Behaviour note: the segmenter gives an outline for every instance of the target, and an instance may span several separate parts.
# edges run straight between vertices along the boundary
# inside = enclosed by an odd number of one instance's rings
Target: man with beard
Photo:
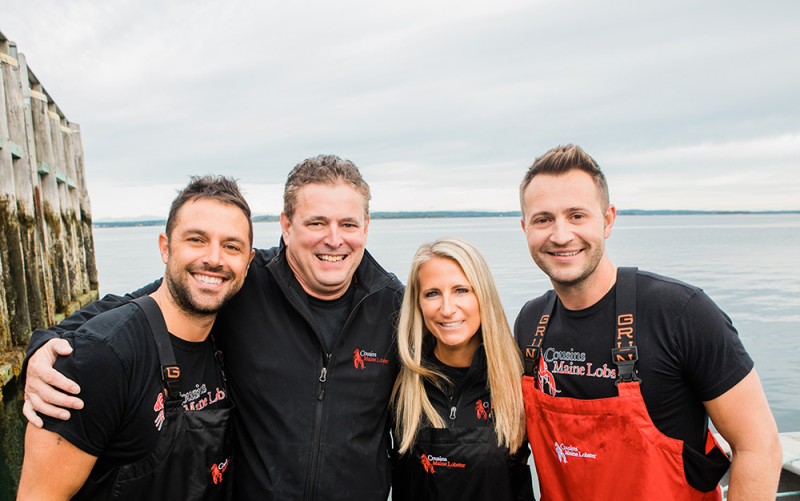
[[[157,241],[166,269],[161,285],[152,294],[95,317],[75,331],[62,335],[75,348],[71,356],[60,358],[54,367],[78,383],[86,406],[66,421],[44,417],[44,428],[28,425],[18,499],[165,499],[224,500],[230,494],[232,410],[221,359],[209,335],[218,312],[242,287],[253,254],[250,209],[233,179],[208,177],[194,178],[172,203],[165,230]]]
[[[610,204],[606,180],[595,160],[578,147],[570,145],[552,149],[533,163],[520,186],[522,225],[533,260],[552,282],[554,290],[525,304],[515,324],[515,335],[526,358],[523,391],[526,402],[527,429],[544,500],[555,501],[586,499],[619,499],[721,500],[718,482],[731,464],[728,500],[774,500],[782,458],[777,429],[753,365],[728,317],[699,289],[673,279],[630,268],[616,268],[605,252],[604,241],[610,236],[617,210]],[[708,417],[732,448],[732,464],[718,447],[708,427]]]
[[[220,332],[217,343],[224,352],[231,393],[237,405],[235,433],[237,452],[234,499],[325,500],[386,500],[390,486],[388,403],[397,371],[394,321],[402,299],[402,286],[396,276],[383,270],[365,249],[369,223],[370,189],[353,163],[332,155],[323,155],[300,162],[288,175],[285,187],[280,246],[267,250],[257,250],[241,292],[219,313],[213,332]],[[40,374],[68,392],[73,384],[55,376],[48,364],[33,361],[41,354],[32,355],[26,388],[29,400],[25,409],[58,415],[67,411],[45,406],[39,398],[72,409],[79,400],[41,386]],[[96,303],[65,323],[76,321],[150,291],[151,285],[126,297],[113,297]],[[40,346],[47,332],[36,331],[29,352]],[[51,349],[42,349],[45,361]]]

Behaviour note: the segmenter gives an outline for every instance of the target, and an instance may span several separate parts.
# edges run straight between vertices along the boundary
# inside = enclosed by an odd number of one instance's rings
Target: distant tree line
[[[370,219],[417,219],[440,218],[467,218],[490,217],[521,217],[520,211],[495,212],[487,211],[414,211],[410,212],[370,212]],[[645,215],[734,215],[757,214],[800,214],[800,211],[711,211],[689,210],[645,210],[632,209],[628,210],[619,210],[617,214],[630,216]],[[166,220],[147,220],[145,221],[106,222],[94,222],[94,226],[99,228],[114,227],[132,227],[165,225]],[[252,217],[252,222],[277,222],[280,218],[276,215],[260,215]]]

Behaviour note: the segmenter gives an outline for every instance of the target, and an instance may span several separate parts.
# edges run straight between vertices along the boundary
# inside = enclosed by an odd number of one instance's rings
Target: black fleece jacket
[[[480,344],[476,350],[469,368],[462,380],[454,386],[442,381],[441,387],[428,378],[424,380],[425,390],[429,400],[436,411],[450,429],[494,427],[491,393],[488,386],[488,370],[484,345]],[[511,492],[514,500],[523,501],[534,501],[531,471],[526,461],[530,453],[526,440],[519,449],[512,454],[507,448],[496,445],[492,453],[504,455],[508,474],[488,475],[483,471],[470,476],[464,476],[459,485],[472,482],[487,482],[499,488],[502,482],[502,492]],[[409,460],[408,455],[400,457],[395,451],[394,459],[396,476],[394,480],[396,484],[410,484],[421,482],[418,472],[399,463]],[[394,499],[409,500],[419,497],[415,490],[421,488],[398,485],[394,493]],[[426,364],[441,369],[436,363],[433,351],[435,344],[429,336],[423,347],[423,357]],[[425,499],[447,499],[450,493],[440,492],[425,492]],[[411,462],[418,462],[418,458],[414,457]]]

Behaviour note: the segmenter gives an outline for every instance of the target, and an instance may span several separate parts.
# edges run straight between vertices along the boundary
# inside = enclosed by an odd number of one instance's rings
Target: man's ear
[[[615,206],[610,204],[607,209],[606,213],[604,217],[605,221],[605,228],[604,237],[606,240],[610,236],[616,217],[616,210]]]
[[[291,222],[283,211],[280,215],[280,224],[282,232],[283,239],[285,243],[289,239],[290,233]]]
[[[255,251],[252,247],[251,249],[250,256],[249,256],[247,268],[246,266],[244,276],[246,277],[249,270],[250,264],[251,264],[254,257]]]
[[[158,243],[163,263],[167,264],[168,259],[169,255],[169,239],[166,233],[161,233],[158,238]]]

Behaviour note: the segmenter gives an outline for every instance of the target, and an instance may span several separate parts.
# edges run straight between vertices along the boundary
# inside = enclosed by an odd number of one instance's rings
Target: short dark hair
[[[371,198],[370,189],[355,164],[349,160],[344,160],[335,155],[319,155],[319,156],[307,159],[296,165],[288,175],[284,192],[284,215],[291,221],[296,208],[298,190],[308,184],[324,184],[328,185],[347,184],[361,194],[364,200],[365,208],[365,217],[369,216],[369,202]]]
[[[177,197],[172,202],[166,225],[166,234],[169,239],[177,221],[177,214],[184,204],[201,199],[211,199],[226,204],[233,205],[241,209],[247,219],[249,228],[249,237],[251,248],[253,241],[253,231],[250,207],[240,191],[236,180],[225,176],[205,175],[207,176],[192,176],[187,186],[179,192]]]
[[[520,186],[519,192],[521,208],[524,216],[524,193],[534,177],[539,174],[556,175],[562,175],[574,170],[580,170],[591,176],[597,188],[603,211],[607,210],[610,202],[607,180],[596,161],[581,148],[576,145],[569,144],[555,147],[536,159],[526,173]]]

